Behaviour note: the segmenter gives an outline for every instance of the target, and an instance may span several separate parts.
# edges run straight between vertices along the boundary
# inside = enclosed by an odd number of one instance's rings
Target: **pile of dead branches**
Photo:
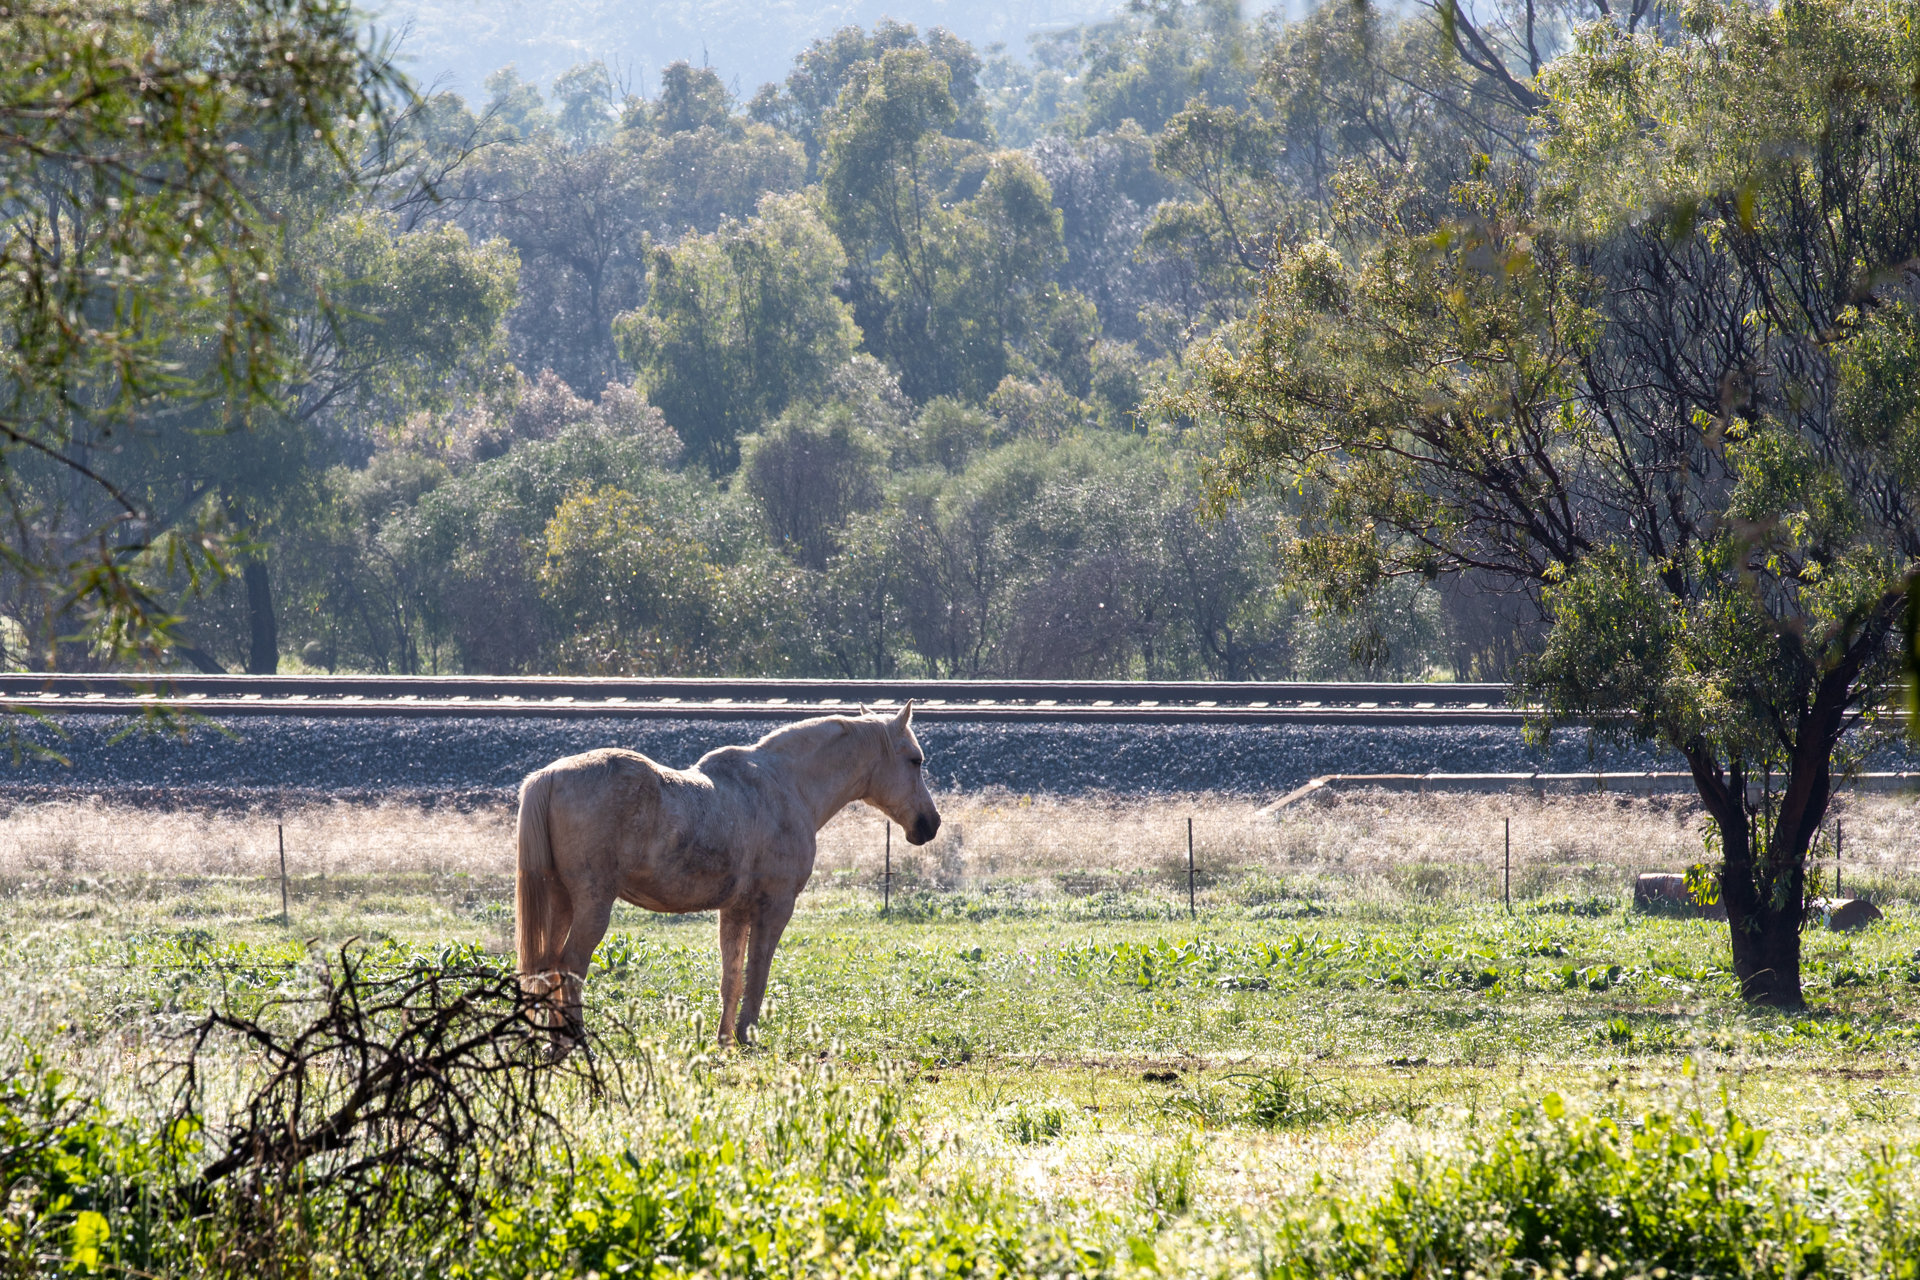
[[[537,1165],[570,1160],[569,1122],[583,1105],[623,1095],[623,1083],[592,1044],[558,1057],[538,1024],[540,1010],[511,974],[489,969],[427,966],[369,976],[365,958],[348,946],[320,966],[316,993],[269,1003],[253,1014],[212,1010],[187,1033],[178,1071],[175,1118],[201,1133],[211,1158],[198,1175],[195,1193],[205,1199],[224,1186],[241,1193],[228,1203],[278,1203],[288,1191],[337,1193],[358,1211],[381,1217],[403,1197],[426,1196],[469,1212],[485,1188],[511,1185]],[[211,1065],[239,1049],[259,1064],[239,1103],[210,1117],[207,1097]]]

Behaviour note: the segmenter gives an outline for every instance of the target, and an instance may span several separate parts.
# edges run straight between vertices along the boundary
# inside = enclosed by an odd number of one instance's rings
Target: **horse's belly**
[[[717,910],[724,906],[731,897],[731,893],[692,894],[682,893],[669,896],[635,889],[623,889],[619,896],[623,900],[653,912],[675,914]]]
[[[666,913],[685,913],[720,909],[734,897],[739,884],[738,860],[726,852],[694,846],[682,845],[668,848],[628,873],[620,887],[619,897],[645,909]]]

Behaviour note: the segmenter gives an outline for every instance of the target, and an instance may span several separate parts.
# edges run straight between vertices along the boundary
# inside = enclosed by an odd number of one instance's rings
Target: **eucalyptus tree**
[[[1850,729],[1887,711],[1899,669],[1900,623],[1920,548],[1920,313],[1915,304],[1920,241],[1920,41],[1895,9],[1856,0],[1818,0],[1776,8],[1735,2],[1693,7],[1686,31],[1656,35],[1598,22],[1540,76],[1543,169],[1485,167],[1445,204],[1380,183],[1356,189],[1331,236],[1286,247],[1262,278],[1254,314],[1197,353],[1195,385],[1166,403],[1221,429],[1211,475],[1217,500],[1282,479],[1305,495],[1284,565],[1327,610],[1354,610],[1398,579],[1470,572],[1528,598],[1546,625],[1544,640],[1522,665],[1521,690],[1542,708],[1540,728],[1583,723],[1603,739],[1655,741],[1685,759],[1712,824],[1718,894],[1729,912],[1734,968],[1748,1000],[1797,1006],[1810,859]]]
[[[155,509],[153,497],[115,479],[115,459],[183,417],[238,442],[273,406],[297,365],[277,284],[279,240],[257,197],[262,175],[292,151],[311,157],[330,181],[350,182],[409,93],[379,49],[364,43],[361,15],[339,0],[186,0],[161,7],[129,0],[21,0],[0,23],[0,475],[10,517],[5,552],[8,602],[34,633],[36,662],[56,662],[62,633],[86,637],[70,654],[151,662],[179,642],[177,613],[163,598],[170,580],[195,586],[226,574],[237,540],[212,511],[190,507],[179,520]]]
[[[993,135],[986,114],[986,100],[978,85],[982,64],[968,42],[937,26],[922,37],[913,25],[882,18],[870,32],[856,26],[843,27],[829,36],[815,39],[795,60],[794,68],[781,85],[764,85],[747,107],[754,120],[775,126],[799,139],[804,148],[810,181],[815,178],[824,155],[831,119],[847,86],[862,78],[865,65],[879,62],[890,51],[915,49],[943,66],[954,111],[939,126],[946,136],[985,144]]]
[[[499,72],[486,125],[497,141],[448,184],[459,189],[443,213],[481,239],[505,238],[520,256],[520,301],[508,319],[513,358],[528,378],[552,368],[583,396],[631,377],[614,332],[615,318],[644,304],[652,249],[751,216],[764,196],[796,188],[805,169],[798,145],[771,128],[733,114],[732,101],[715,72],[678,61],[662,70],[662,92],[653,103],[628,98],[616,125],[606,108],[612,89],[603,65],[585,63],[562,74],[553,86],[562,111],[548,114],[537,88]]]
[[[718,477],[739,465],[739,438],[755,431],[797,399],[821,395],[832,375],[850,359],[859,336],[848,307],[831,292],[847,266],[840,245],[805,196],[769,196],[745,222],[727,222],[710,235],[688,237],[672,248],[656,247],[649,267],[646,305],[619,317],[615,326],[622,353],[637,370],[649,400],[663,411],[692,454]]]
[[[949,394],[979,404],[1022,362],[1085,391],[1087,353],[1099,332],[1094,308],[1081,295],[1058,287],[1056,277],[1064,258],[1062,222],[1045,179],[1021,152],[996,152],[945,132],[961,116],[949,64],[918,47],[903,47],[854,65],[826,127],[821,184],[827,218],[847,251],[849,294],[866,348],[894,369],[906,394],[918,403]]]
[[[844,531],[852,517],[879,506],[886,455],[879,441],[858,426],[850,409],[842,405],[808,405],[791,408],[763,432],[743,441],[741,475],[762,516],[769,542],[800,564],[819,573],[841,549]]]

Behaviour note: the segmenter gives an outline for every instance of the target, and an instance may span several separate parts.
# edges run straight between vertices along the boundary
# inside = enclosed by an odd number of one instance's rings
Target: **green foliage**
[[[1683,741],[1701,732],[1739,733],[1747,727],[1728,725],[1717,716],[1729,708],[1705,705],[1712,695],[1696,677],[1683,607],[1651,568],[1611,549],[1591,558],[1543,593],[1554,624],[1543,649],[1527,666],[1528,680],[1570,706],[1612,709],[1620,714],[1600,720],[1595,730],[1616,738],[1645,731],[1647,725],[1671,726],[1674,739]]]
[[[1072,1110],[1071,1105],[1058,1099],[1037,1101],[1021,1100],[1007,1110],[1002,1123],[1003,1129],[1012,1140],[1023,1145],[1043,1144],[1059,1138],[1066,1130]]]
[[[947,64],[923,49],[890,49],[877,62],[854,64],[838,108],[828,118],[821,175],[829,220],[848,251],[856,313],[867,346],[901,376],[903,390],[916,401],[951,395],[978,403],[992,393],[1016,357],[1085,387],[1084,353],[1096,334],[1097,321],[1084,301],[1050,286],[1061,257],[1061,221],[1045,179],[1018,153],[990,153],[941,133],[958,117]]]
[[[603,140],[612,127],[613,86],[605,64],[597,60],[574,66],[554,80],[553,95],[562,108],[555,123],[560,133],[575,148],[589,147]]]
[[[277,152],[260,185],[287,231],[277,295],[292,313],[300,373],[242,443],[220,433],[224,402],[165,413],[163,429],[114,457],[112,480],[177,520],[223,522],[255,539],[239,581],[208,586],[198,561],[162,547],[145,563],[172,593],[192,592],[190,662],[271,667],[277,650],[335,669],[536,671],[579,660],[584,597],[544,582],[547,522],[576,489],[627,491],[727,577],[739,642],[706,649],[767,671],[1274,675],[1507,670],[1503,632],[1409,581],[1351,644],[1338,625],[1278,596],[1266,541],[1295,499],[1268,498],[1223,519],[1198,519],[1192,462],[1200,440],[1146,405],[1186,341],[1245,311],[1244,288],[1284,227],[1325,225],[1334,199],[1330,165],[1392,156],[1425,191],[1445,182],[1463,128],[1422,122],[1408,102],[1463,92],[1412,25],[1341,10],[1295,24],[1243,21],[1217,5],[1163,5],[1038,41],[1034,82],[1003,53],[889,21],[818,40],[741,112],[722,70],[678,62],[662,70],[656,97],[614,103],[609,69],[589,60],[538,86],[509,66],[488,79],[481,113],[445,93],[414,104],[369,162],[374,182],[359,195],[321,183],[298,150]],[[685,457],[618,462],[569,427],[662,414]],[[1027,152],[998,151],[989,117],[1023,113]],[[64,597],[49,597],[25,628],[36,637],[60,631]],[[1157,460],[1086,463],[1144,440]],[[701,465],[717,487],[661,473]],[[756,441],[752,474],[739,471],[743,440]]]
[[[673,477],[660,475],[660,438],[593,412],[596,407],[573,401],[577,419],[479,466],[428,493],[415,507],[383,522],[383,534],[435,589],[425,603],[473,669],[512,671],[542,662],[551,624],[543,607],[540,576],[546,553],[546,530],[555,513],[583,485],[620,485],[670,505],[682,518],[699,491]]]
[[[666,135],[708,128],[727,129],[733,126],[731,97],[717,72],[706,67],[696,69],[683,60],[668,65],[661,73],[658,99],[651,109],[649,123],[658,134]]]
[[[719,68],[668,65],[654,99],[615,103],[607,67],[583,61],[542,89],[507,68],[489,79],[482,116],[448,94],[416,104],[370,161],[368,200],[314,179],[312,147],[263,150],[256,189],[288,230],[277,290],[302,367],[243,443],[224,435],[228,401],[169,406],[107,477],[178,528],[222,522],[254,538],[241,581],[221,587],[176,540],[139,561],[146,579],[195,598],[186,658],[206,665],[297,648],[336,668],[538,670],[581,660],[586,597],[547,579],[547,524],[575,491],[622,490],[726,579],[739,643],[702,640],[703,662],[822,674],[1509,676],[1532,650],[1540,706],[1621,737],[1685,738],[1744,774],[1788,767],[1774,724],[1817,673],[1860,665],[1858,688],[1890,687],[1894,634],[1910,536],[1871,496],[1911,479],[1914,321],[1878,269],[1906,259],[1899,200],[1836,195],[1853,247],[1813,253],[1802,156],[1820,155],[1840,191],[1895,190],[1904,155],[1905,44],[1867,10],[1831,2],[1776,16],[1716,7],[1654,34],[1626,15],[1569,43],[1561,16],[1507,32],[1345,6],[1248,21],[1222,5],[1166,3],[1047,35],[1025,62],[892,21],[819,39],[742,109]],[[643,449],[622,462],[568,427],[662,413],[704,480]],[[36,642],[70,628],[52,597],[17,607]],[[1661,326],[1695,302],[1724,312],[1713,325]],[[1861,65],[1862,79],[1820,87],[1829,65]],[[1684,378],[1642,377],[1649,350]]]
[[[1560,1097],[1550,1094],[1537,1105],[1517,1110],[1491,1140],[1480,1142],[1465,1160],[1445,1166],[1416,1159],[1377,1202],[1334,1202],[1317,1222],[1304,1215],[1291,1223],[1298,1250],[1274,1271],[1278,1275],[1413,1275],[1440,1268],[1491,1275],[1588,1272],[1650,1274],[1657,1266],[1672,1274],[1828,1274],[1833,1260],[1830,1229],[1785,1190],[1785,1170],[1765,1149],[1765,1135],[1728,1110],[1718,1116],[1649,1114],[1632,1123],[1569,1115]]]
[[[1197,1151],[1193,1143],[1189,1139],[1176,1145],[1170,1150],[1156,1151],[1136,1176],[1135,1199],[1140,1210],[1154,1228],[1163,1229],[1178,1219],[1189,1216],[1195,1207]]]
[[[554,630],[567,634],[543,602],[540,583],[546,524],[579,485],[617,485],[667,504],[679,521],[690,522],[703,489],[663,470],[679,455],[679,442],[651,408],[626,388],[608,388],[598,405],[582,401],[551,375],[533,386],[520,388],[514,409],[415,421],[402,439],[379,451],[364,469],[335,468],[326,475],[322,515],[286,541],[287,573],[296,585],[288,628],[324,662],[414,673],[461,663],[469,670],[512,672],[549,661]]]
[[[1193,515],[1199,499],[1196,478],[1143,439],[1089,433],[1049,445],[1045,428],[1015,416],[1001,430],[1027,429],[1026,438],[987,452],[958,476],[916,475],[899,490],[884,527],[898,572],[894,593],[901,632],[915,654],[934,672],[958,675],[1000,670],[1032,677],[1184,669],[1251,671],[1275,667],[1287,657],[1276,633],[1285,620],[1265,611],[1263,548],[1239,521],[1202,526]],[[955,436],[980,424],[943,407],[927,428],[935,447],[956,448]],[[1016,383],[999,403],[1022,410],[1031,397]]]
[[[884,457],[877,441],[857,426],[849,409],[838,405],[792,410],[743,445],[741,475],[762,514],[771,543],[808,568],[821,572],[840,549],[841,532],[852,518],[880,504]]]
[[[1114,128],[1130,118],[1151,134],[1157,132],[1195,97],[1228,106],[1243,101],[1251,74],[1258,67],[1257,40],[1234,5],[1211,0],[1186,3],[1177,1],[1141,9],[1140,19],[1107,23],[1088,32],[1078,56],[1085,66],[1078,126],[1088,133]]]
[[[649,271],[647,305],[615,322],[624,356],[640,369],[644,390],[715,476],[731,472],[739,463],[739,440],[798,399],[820,396],[830,375],[850,359],[857,336],[849,309],[831,294],[831,285],[846,269],[846,258],[806,198],[768,197],[751,219],[655,252]]]
[[[1685,874],[1688,895],[1699,906],[1709,906],[1718,902],[1719,889],[1715,867],[1708,862],[1689,864]],[[1711,848],[1711,837],[1709,837],[1709,848]]]
[[[591,1157],[498,1197],[474,1239],[444,1204],[406,1203],[404,1220],[364,1222],[363,1252],[399,1245],[437,1259],[445,1274],[473,1277],[521,1275],[571,1267],[609,1274],[642,1265],[653,1275],[869,1275],[877,1263],[937,1265],[971,1274],[1129,1275],[1151,1272],[1156,1246],[1178,1248],[1177,1224],[1205,1212],[1200,1180],[1201,1150],[1189,1137],[1151,1155],[1134,1174],[1135,1233],[1096,1218],[1090,1229],[1060,1223],[1023,1196],[962,1174],[935,1173],[905,1091],[897,1084],[844,1081],[828,1069],[792,1069],[761,1107],[743,1109],[690,1075],[675,1050],[652,1045],[641,1050],[655,1084],[645,1148]],[[1268,1275],[1406,1276],[1442,1267],[1492,1276],[1552,1272],[1833,1275],[1853,1250],[1892,1260],[1901,1245],[1902,1157],[1868,1158],[1855,1173],[1865,1212],[1853,1229],[1839,1235],[1820,1202],[1766,1150],[1765,1135],[1734,1114],[1649,1112],[1630,1122],[1574,1114],[1553,1094],[1517,1111],[1455,1159],[1409,1156],[1377,1197],[1322,1196],[1270,1222],[1244,1225]],[[131,1252],[124,1208],[76,1209],[58,1171],[132,1174],[134,1186],[154,1173],[102,1120],[68,1125],[14,1170],[42,1193],[32,1212],[10,1218],[15,1243],[38,1228],[40,1249],[15,1259],[87,1269],[133,1263],[170,1275],[192,1260],[193,1230],[159,1234]],[[324,1191],[293,1192],[311,1223],[343,1220],[347,1210]],[[690,1112],[691,1123],[661,1124],[653,1110]],[[270,1239],[243,1252],[257,1261],[278,1251]]]
[[[942,67],[952,110],[938,127],[949,137],[985,143],[991,135],[975,78],[981,66],[970,45],[938,27],[922,38],[913,26],[883,17],[870,33],[855,26],[843,26],[827,37],[814,39],[794,60],[794,68],[781,86],[764,85],[748,109],[755,120],[776,125],[800,139],[805,147],[810,177],[816,173],[825,145],[830,115],[840,103],[848,84],[894,51],[914,51]]]
[[[521,80],[516,67],[509,65],[495,71],[486,78],[484,86],[490,95],[485,110],[494,129],[512,138],[532,138],[550,129],[554,126],[537,86]]]
[[[929,402],[920,415],[919,424],[929,459],[951,474],[964,471],[970,459],[995,439],[996,431],[993,417],[984,411],[972,408],[951,397],[940,397]]]
[[[792,190],[804,174],[804,158],[795,142],[730,114],[730,100],[709,69],[669,68],[658,104],[628,100],[615,121],[607,68],[591,61],[570,69],[554,82],[562,115],[549,115],[536,87],[521,82],[509,67],[488,80],[494,95],[483,120],[474,120],[461,106],[434,99],[434,127],[452,172],[435,176],[438,190],[463,197],[437,216],[462,224],[476,239],[504,238],[521,259],[520,301],[508,322],[512,357],[528,377],[553,368],[580,393],[594,394],[609,381],[626,382],[632,375],[618,351],[614,320],[645,302],[650,237],[669,246],[692,230],[712,233],[725,221],[749,218],[766,196]]]
[[[754,214],[766,197],[798,191],[804,171],[804,158],[792,140],[765,126],[731,121],[726,129],[711,126],[663,134],[628,128],[619,141],[632,160],[633,194],[645,197],[635,214],[636,225],[653,225],[656,234],[670,241],[692,229],[710,233],[729,220],[742,221]]]
[[[11,1208],[0,1228],[0,1265],[15,1275],[37,1275],[58,1272],[93,1274],[141,1269],[167,1256],[178,1229],[167,1217],[186,1208],[168,1185],[198,1148],[193,1133],[182,1125],[147,1135],[85,1094],[70,1077],[36,1052],[11,1065],[0,1079],[0,1186]]]
[[[1920,320],[1910,308],[1873,311],[1858,317],[1858,328],[1840,355],[1839,411],[1860,442],[1881,457],[1894,481],[1907,489],[1920,482],[1920,382],[1913,372],[1920,363]],[[1920,733],[1920,569],[1909,569],[1906,587],[1906,608],[1902,631],[1910,723]]]
[[[1350,1104],[1330,1085],[1304,1072],[1284,1068],[1267,1072],[1241,1073],[1228,1079],[1244,1091],[1244,1115],[1247,1122],[1264,1129],[1282,1129],[1324,1123],[1350,1109]]]
[[[571,633],[562,643],[558,657],[561,670],[586,674],[640,675],[701,673],[731,667],[738,657],[720,648],[750,643],[756,618],[728,619],[728,576],[709,559],[706,547],[677,535],[645,503],[626,492],[609,486],[593,491],[582,488],[560,505],[544,529],[545,561],[540,577],[543,600],[569,622]]]
[[[377,148],[405,91],[379,52],[362,47],[356,12],[332,0],[288,0],[238,8],[219,2],[156,7],[116,0],[31,0],[11,8],[0,30],[0,197],[8,210],[0,247],[0,486],[23,519],[6,548],[18,606],[40,597],[26,623],[39,653],[57,661],[57,636],[76,633],[111,659],[153,663],[176,637],[178,620],[161,602],[179,578],[191,589],[224,575],[234,540],[211,511],[171,494],[156,504],[109,461],[173,415],[214,406],[199,431],[242,433],[300,372],[287,337],[290,317],[275,292],[277,232],[261,197],[276,167],[298,157],[316,191],[347,186],[362,149]]]
[[[446,226],[401,233],[394,218],[361,209],[339,215],[318,229],[305,251],[312,255],[311,288],[322,306],[324,323],[308,359],[309,397],[362,430],[373,432],[394,426],[414,412],[445,413],[463,401],[497,391],[510,377],[502,322],[516,299],[518,258],[503,240],[474,245],[462,228]]]
[[[1161,409],[1222,426],[1210,476],[1216,502],[1283,482],[1307,501],[1282,557],[1321,609],[1349,614],[1400,579],[1455,574],[1484,576],[1532,600],[1548,634],[1521,671],[1521,691],[1544,710],[1539,730],[1579,720],[1602,738],[1655,740],[1687,757],[1725,840],[1724,899],[1751,999],[1798,1003],[1798,931],[1807,846],[1820,821],[1849,707],[1883,708],[1894,671],[1895,627],[1919,541],[1903,509],[1913,446],[1896,352],[1911,328],[1910,303],[1885,273],[1920,247],[1920,221],[1896,192],[1911,178],[1913,46],[1877,6],[1831,2],[1775,12],[1739,5],[1703,7],[1674,39],[1597,23],[1545,73],[1544,164],[1482,161],[1441,200],[1402,179],[1348,179],[1334,234],[1277,252],[1250,318],[1218,333],[1196,360],[1193,386],[1164,398]],[[1779,770],[1784,800],[1750,804],[1746,778]],[[1833,218],[1848,226],[1844,247],[1820,240]],[[1841,84],[1830,73],[1839,64],[1862,69]]]

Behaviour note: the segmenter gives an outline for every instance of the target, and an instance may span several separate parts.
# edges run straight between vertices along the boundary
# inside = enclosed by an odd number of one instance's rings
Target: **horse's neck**
[[[840,734],[811,750],[796,751],[788,754],[789,771],[796,790],[811,814],[816,832],[848,804],[864,796],[871,778],[870,746],[857,731]]]

